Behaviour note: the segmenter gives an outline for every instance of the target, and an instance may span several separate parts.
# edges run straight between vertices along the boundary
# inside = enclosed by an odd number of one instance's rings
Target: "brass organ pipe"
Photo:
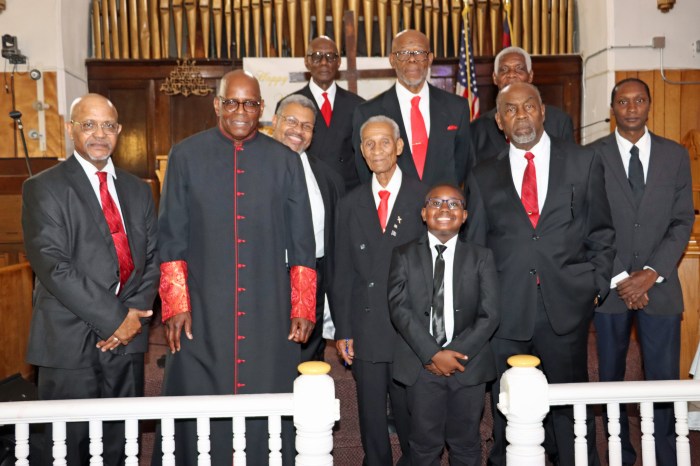
[[[550,53],[550,32],[549,9],[549,0],[541,0],[541,38],[542,44],[541,53],[546,55]]]
[[[412,0],[403,0],[403,26],[399,29],[403,30],[411,28],[412,23],[411,20],[412,4]]]
[[[172,0],[172,4],[174,25],[176,40],[177,54],[176,52],[177,58],[182,58],[182,49],[183,31],[182,0]]]
[[[372,37],[373,19],[374,15],[373,10],[373,0],[364,0],[363,3],[364,27],[365,31],[366,49],[368,58],[372,56]]]
[[[121,58],[119,39],[118,17],[117,12],[117,0],[109,0],[109,17],[111,37],[112,54],[113,58],[117,59]]]
[[[501,0],[491,0],[489,13],[491,29],[491,43],[492,47],[491,54],[495,56],[502,47],[502,24],[503,18],[501,10]]]
[[[102,52],[102,44],[100,16],[100,11],[99,0],[92,0],[92,18],[93,40],[93,54],[96,59],[101,59],[103,55]]]
[[[234,40],[236,44],[236,58],[241,58],[241,44],[242,40],[241,33],[241,18],[242,14],[241,7],[241,0],[233,0],[233,4],[234,30]]]
[[[283,22],[284,4],[284,0],[275,0],[274,4],[275,8],[275,21],[277,36],[277,48],[278,56],[281,57],[283,56]]]
[[[151,58],[158,59],[162,58],[161,52],[160,33],[160,27],[158,17],[158,0],[149,0],[149,20],[151,35]]]
[[[568,0],[567,7],[567,18],[566,49],[565,53],[573,53],[573,36],[574,14],[574,0]]]
[[[513,27],[511,31],[511,40],[513,45],[521,47],[522,45],[521,35],[522,31],[522,0],[511,0],[512,6],[512,16],[511,18]]]
[[[529,0],[524,0],[522,4],[522,27],[521,31],[522,35],[522,43],[521,47],[529,53],[533,53],[532,42],[532,8],[531,4]]]
[[[380,52],[380,56],[385,57],[386,55],[386,40],[387,18],[387,8],[388,0],[378,0],[378,10],[377,14],[378,18],[379,36]]]
[[[442,30],[442,34],[443,56],[447,58],[448,44],[448,34],[450,14],[449,4],[449,0],[442,0],[441,16]],[[454,54],[457,55],[457,50]]]
[[[250,0],[242,0],[241,9],[241,15],[243,23],[243,52],[244,56],[255,56],[249,54],[250,22]]]
[[[415,0],[413,7],[413,14],[414,22],[413,29],[418,31],[422,31],[422,16],[423,2],[420,0]]]
[[[168,0],[159,0],[159,12],[161,28],[160,31],[160,37],[162,52],[163,57],[169,57],[169,52],[170,24],[170,6]]]
[[[272,37],[272,0],[263,0],[263,18],[265,38],[265,50],[263,55],[267,57],[272,57],[272,47],[271,43]]]
[[[478,55],[484,55],[486,25],[487,7],[487,0],[476,0],[476,29],[477,37]]]
[[[532,23],[532,50],[531,54],[541,54],[541,5],[540,0],[533,0]]]
[[[212,17],[214,26],[215,48],[215,52],[216,58],[222,58],[222,27],[223,7],[222,0],[212,0]]]
[[[302,28],[302,39],[304,57],[306,54],[309,40],[310,36],[311,16],[311,0],[301,0],[301,6]]]
[[[196,55],[196,35],[197,25],[196,21],[197,15],[197,6],[198,0],[184,0],[184,6],[186,14],[189,58],[194,58]]]
[[[148,0],[138,0],[138,20],[139,32],[140,58],[145,59],[151,59],[150,49],[151,48],[150,41],[150,28],[148,18]]]
[[[211,24],[210,11],[210,0],[199,0],[199,5],[200,19],[202,34],[204,53],[205,58],[209,58],[210,28]],[[195,53],[191,56],[194,57]]]
[[[119,17],[120,44],[120,58],[129,58],[129,38],[128,13],[127,0],[120,0]]]
[[[342,49],[343,37],[343,10],[344,0],[332,0],[331,6],[332,8],[332,18],[334,33],[334,39],[339,51],[343,50]]]
[[[108,0],[102,0],[101,7],[101,18],[103,35],[104,47],[104,59],[112,59],[110,40],[109,9]]]
[[[287,0],[288,13],[288,17],[290,36],[290,56],[294,57],[296,53],[295,45],[296,41],[296,30],[297,8],[297,0]]]
[[[129,0],[129,28],[130,46],[130,50],[131,58],[138,59],[140,58],[139,51],[138,23],[137,8],[137,0]]]
[[[353,12],[354,19],[355,41],[356,39],[355,47],[357,47],[357,38],[359,35],[358,27],[359,21],[359,0],[348,0],[348,10]]]
[[[260,40],[261,36],[260,30],[261,24],[261,0],[252,0],[251,3],[252,14],[253,32],[255,47],[252,56],[257,57],[265,56],[261,52]]]
[[[550,41],[549,52],[552,54],[558,54],[559,52],[559,0],[552,0],[551,8],[550,25]]]
[[[317,28],[317,36],[322,36],[326,34],[325,30],[326,28],[326,0],[315,0],[315,8]]]
[[[459,54],[460,47],[461,23],[460,25],[461,17],[462,5],[460,4],[460,0],[451,0],[451,8],[450,12],[452,27],[452,32],[453,48],[455,52],[455,56]]]

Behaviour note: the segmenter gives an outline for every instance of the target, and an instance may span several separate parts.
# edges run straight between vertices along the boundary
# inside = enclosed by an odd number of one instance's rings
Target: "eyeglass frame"
[[[428,61],[429,55],[433,52],[424,50],[400,50],[402,51],[391,52],[399,62],[409,62],[413,56],[414,61],[419,62],[423,62]]]
[[[335,52],[323,52],[318,51],[312,52],[305,55],[310,59],[312,63],[316,64],[320,64],[325,57],[327,63],[331,64],[335,63],[340,59],[340,55]]]
[[[259,112],[260,108],[262,104],[262,100],[250,100],[240,101],[236,99],[226,99],[221,96],[217,96],[220,102],[220,106],[225,112],[229,113],[233,113],[237,111],[242,104],[244,112],[249,113],[254,113]],[[245,106],[250,103],[255,103],[253,110],[250,110]],[[235,108],[231,109],[227,107],[235,103],[236,104]]]
[[[447,199],[439,198],[427,198],[424,204],[426,208],[433,208],[438,209],[442,208],[443,204],[447,203],[448,210],[458,210],[459,208],[464,209],[466,208],[466,203],[464,200],[457,198],[445,198]],[[439,205],[437,205],[437,201],[439,201]]]
[[[288,127],[292,128],[296,128],[301,126],[302,131],[308,133],[312,133],[314,130],[314,123],[306,122],[303,123],[295,117],[291,115],[285,115],[279,114],[278,117],[282,119]]]
[[[98,127],[102,129],[103,133],[109,135],[116,135],[119,133],[121,126],[118,122],[111,121],[107,121],[99,123],[92,120],[87,120],[82,122],[74,120],[70,120],[71,125],[79,125],[82,132],[89,135],[97,132]],[[86,129],[85,126],[87,124],[91,124],[96,125],[91,129]],[[110,125],[114,127],[114,131],[111,130],[107,131],[105,126],[110,127]]]

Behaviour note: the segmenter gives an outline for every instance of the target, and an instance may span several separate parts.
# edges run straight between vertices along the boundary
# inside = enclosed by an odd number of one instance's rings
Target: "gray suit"
[[[648,291],[649,304],[642,310],[630,311],[616,292],[612,292],[597,310],[594,322],[596,326],[600,381],[620,381],[624,379],[631,327],[636,318],[638,338],[643,353],[645,380],[677,379],[679,375],[680,343],[680,315],[683,311],[683,299],[677,271],[677,265],[687,245],[694,220],[692,197],[692,184],[688,152],[677,143],[650,133],[651,143],[650,156],[643,197],[638,207],[635,202],[614,133],[591,144],[601,155],[605,172],[605,187],[610,205],[615,233],[616,252],[613,263],[613,277],[625,271],[629,273],[640,270],[647,266],[652,268],[665,280],[652,286]],[[664,465],[676,464],[673,405],[656,403],[654,407],[655,443],[658,463]],[[635,463],[636,454],[630,442],[627,415],[623,408],[620,419],[624,463]]]

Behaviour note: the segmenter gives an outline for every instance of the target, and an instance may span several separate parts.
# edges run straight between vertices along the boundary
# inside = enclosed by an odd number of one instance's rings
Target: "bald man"
[[[160,293],[167,339],[171,352],[168,356],[163,387],[164,395],[279,393],[291,392],[300,358],[300,343],[305,343],[314,327],[316,292],[316,255],[312,217],[302,164],[298,155],[287,147],[258,131],[258,122],[264,106],[257,79],[239,69],[224,75],[213,103],[219,125],[183,140],[172,148],[160,206],[159,239],[162,255]],[[267,419],[247,419],[246,424],[247,460],[250,465],[268,464]],[[211,425],[211,464],[230,464],[232,456],[231,420],[212,420]],[[176,431],[176,464],[197,464],[197,441],[195,420],[178,424]],[[285,464],[293,464],[294,441],[292,420],[284,419],[283,424],[283,452]]]
[[[144,355],[148,344],[147,325],[157,290],[159,273],[156,244],[157,226],[154,203],[150,188],[136,177],[115,167],[111,157],[121,131],[117,110],[107,98],[96,94],[87,94],[73,103],[66,128],[74,145],[73,156],[24,182],[22,220],[26,253],[36,277],[33,312],[26,362],[38,366],[38,394],[42,400],[103,398],[143,396],[144,378]],[[87,423],[69,423],[67,427],[67,464],[87,464],[89,460]],[[109,422],[104,424],[104,465],[124,464],[124,423]],[[43,464],[52,464],[50,426],[45,439]]]

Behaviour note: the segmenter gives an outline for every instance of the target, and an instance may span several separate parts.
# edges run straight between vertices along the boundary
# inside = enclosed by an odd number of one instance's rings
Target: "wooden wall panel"
[[[15,108],[22,113],[22,119],[28,150],[30,157],[63,157],[65,143],[62,116],[58,114],[58,105],[56,72],[44,72],[40,81],[35,81],[30,78],[28,72],[16,72],[14,78]],[[3,96],[0,100],[0,145],[0,158],[23,158],[24,154],[19,131],[15,131],[14,122],[8,115],[12,109],[12,96],[3,92]],[[44,105],[46,145],[46,150],[41,150],[39,139],[31,139],[28,134],[32,130],[39,131],[39,113],[37,109],[39,104]],[[10,84],[12,80],[12,72],[0,73],[0,79],[4,83]],[[44,91],[43,101],[38,103],[37,84],[43,85]]]
[[[13,318],[3,318],[3,323],[0,327],[0,341],[2,341],[2,351],[0,351],[0,380],[16,373],[20,373],[27,378],[31,373],[31,367],[25,363],[25,357],[32,311],[32,300],[33,278],[32,272],[28,263],[23,263],[0,268],[0,315]]]

